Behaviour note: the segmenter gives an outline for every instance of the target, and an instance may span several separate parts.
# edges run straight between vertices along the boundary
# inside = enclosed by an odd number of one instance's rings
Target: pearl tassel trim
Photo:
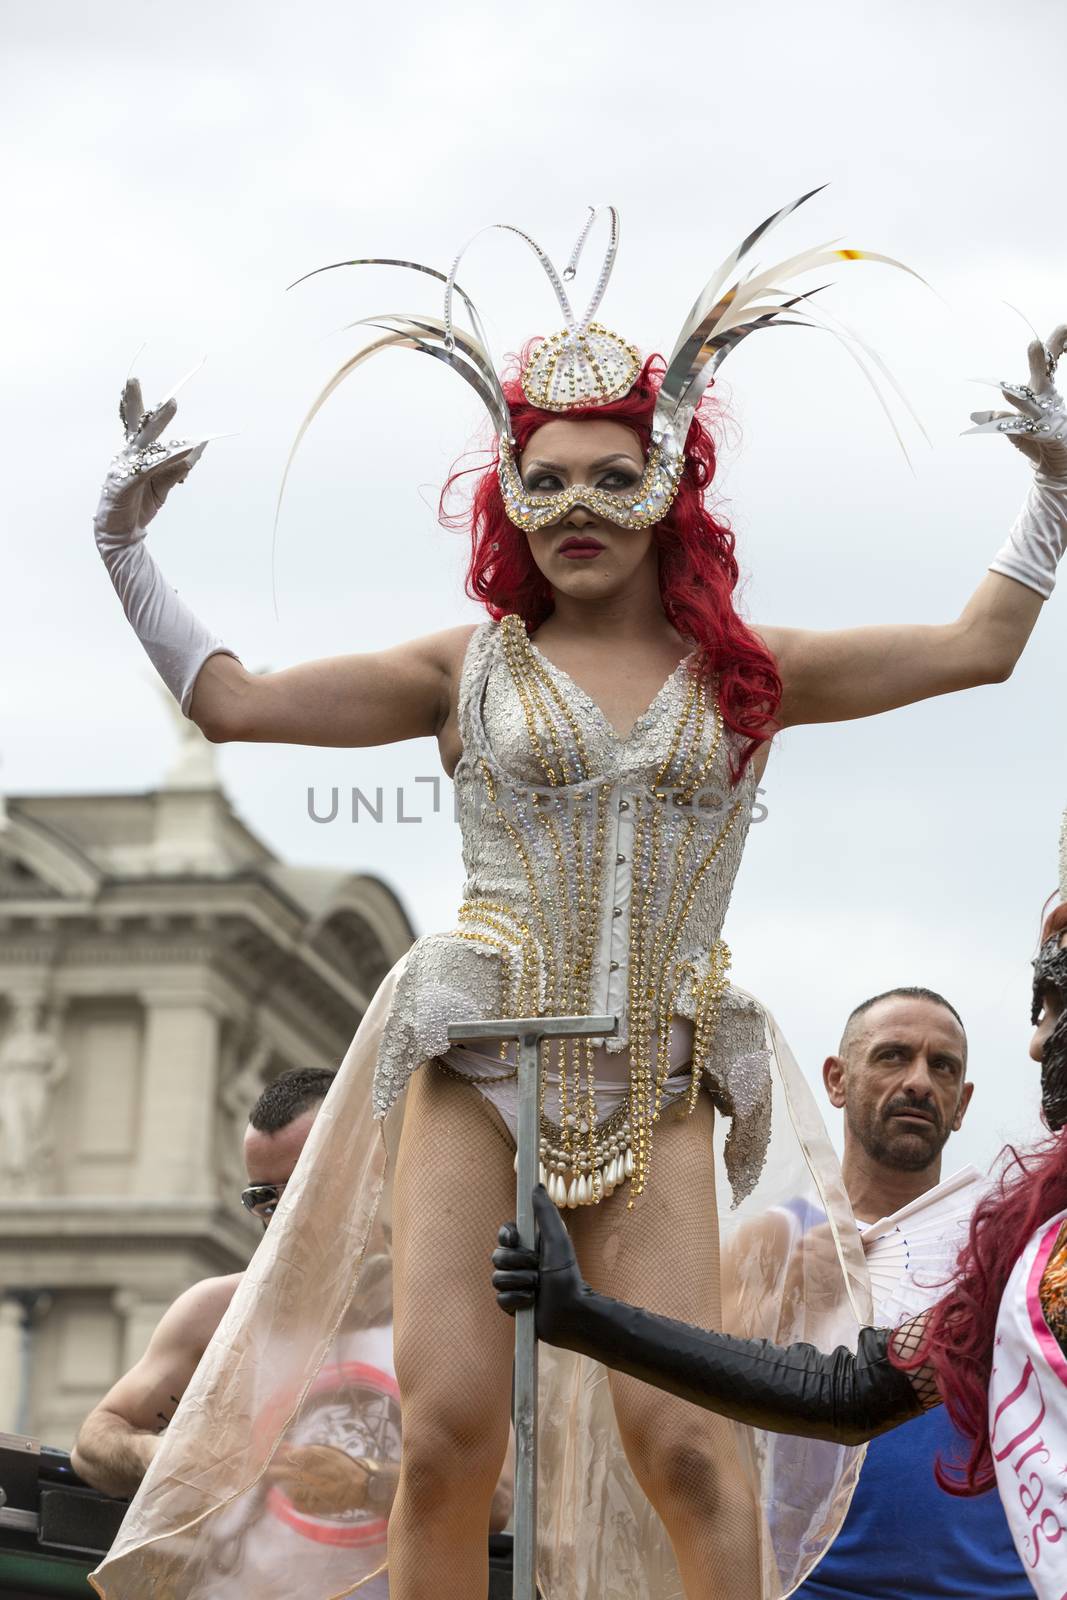
[[[626,1128],[621,1137],[612,1138],[610,1148],[598,1151],[599,1161],[590,1168],[585,1157],[581,1163],[587,1169],[576,1173],[561,1160],[562,1152],[550,1151],[545,1140],[541,1142],[539,1180],[559,1209],[573,1209],[580,1206],[597,1204],[601,1199],[609,1197],[623,1182],[632,1178],[634,1171],[634,1158]],[[513,1164],[518,1169],[518,1154]]]

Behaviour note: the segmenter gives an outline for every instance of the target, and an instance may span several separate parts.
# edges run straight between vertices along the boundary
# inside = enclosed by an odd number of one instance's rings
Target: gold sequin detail
[[[731,956],[720,938],[698,959],[687,927],[693,905],[750,797],[745,791],[718,821],[699,802],[704,785],[722,748],[724,719],[705,676],[694,670],[676,698],[677,713],[652,783],[626,788],[622,810],[633,807],[627,981],[629,1097],[607,1126],[598,1126],[593,1041],[567,1041],[543,1046],[543,1066],[553,1050],[559,1078],[558,1125],[548,1118],[542,1097],[542,1157],[560,1203],[594,1203],[625,1180],[630,1182],[630,1202],[645,1189],[651,1168],[653,1128],[665,1101],[672,1022],[679,1013],[694,1017],[693,1072],[687,1098],[690,1112],[697,1102],[703,1065],[709,1060]],[[519,1014],[587,1014],[595,1010],[593,977],[604,917],[613,915],[603,896],[610,877],[604,854],[616,778],[595,768],[578,714],[555,670],[532,645],[522,620],[513,614],[499,624],[500,647],[540,786],[528,787],[509,777],[505,792],[488,758],[480,759],[485,795],[515,853],[527,891],[522,915],[492,900],[470,900],[462,907],[460,934],[500,952],[503,1006],[516,1006]]]
[[[457,699],[462,755],[454,780],[467,880],[458,929],[415,941],[383,1030],[374,1081],[374,1114],[386,1115],[421,1060],[448,1055],[448,1027],[455,1019],[566,1012],[619,1014],[619,1033],[594,1054],[592,1043],[546,1044],[546,1174],[559,1204],[589,1204],[635,1177],[635,1149],[643,1158],[637,1185],[647,1183],[657,1113],[685,1114],[687,1100],[705,1085],[731,1123],[723,1157],[735,1197],[751,1191],[764,1161],[770,1124],[770,1080],[760,1008],[726,986],[728,955],[719,937],[749,824],[754,781],[751,769],[735,784],[728,768],[740,741],[723,728],[714,678],[695,652],[680,664],[623,739],[588,695],[527,640],[519,618],[476,628],[465,655]],[[692,1024],[693,1079],[677,1049],[684,1018]],[[608,1101],[599,1073],[611,1078],[613,1061],[626,1081]]]

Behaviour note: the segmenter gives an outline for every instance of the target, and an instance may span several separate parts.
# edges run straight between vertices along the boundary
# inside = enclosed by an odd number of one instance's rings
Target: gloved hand
[[[569,1235],[558,1210],[540,1184],[534,1191],[534,1209],[539,1238],[538,1251],[523,1250],[515,1223],[507,1223],[498,1231],[499,1244],[492,1257],[494,1268],[492,1279],[499,1306],[510,1314],[534,1306],[538,1340],[571,1349],[568,1339],[574,1330],[582,1298],[593,1293],[581,1275]]]
[[[161,444],[159,437],[175,417],[177,404],[172,397],[149,411],[144,408],[140,384],[134,377],[127,382],[120,400],[119,412],[125,434],[125,445],[109,466],[94,523],[98,537],[129,542],[143,535],[173,486],[183,481],[203,453],[208,441],[171,440]]]
[[[1028,348],[1030,384],[1003,383],[1000,390],[1015,409],[1011,411],[981,411],[970,414],[975,425],[967,433],[1001,433],[1033,463],[1035,470],[1033,483],[1008,539],[991,563],[991,570],[1027,586],[1046,598],[1052,593],[1058,564],[1067,546],[1067,404],[1053,383],[1056,366],[1067,345],[1067,323],[1056,327],[1046,344],[1034,340]]]
[[[741,1339],[675,1321],[596,1293],[582,1279],[564,1223],[544,1188],[533,1191],[540,1246],[536,1253],[519,1248],[514,1223],[503,1226],[493,1258],[493,1283],[501,1307],[510,1312],[535,1304],[537,1337],[585,1355],[700,1406],[754,1427],[849,1444],[862,1442],[917,1415],[923,1409],[910,1378],[891,1364],[888,1351],[891,1335],[887,1330],[861,1329],[856,1353],[841,1347],[827,1355],[804,1343],[781,1348],[767,1341]]]
[[[1054,330],[1046,345],[1036,340],[1028,346],[1029,384],[1001,383],[1001,392],[1015,409],[1011,411],[978,411],[970,414],[975,425],[967,433],[1002,433],[1045,475],[1067,481],[1067,407],[1054,382],[1056,366],[1067,345],[1067,324],[1061,324]]]
[[[166,582],[144,543],[145,531],[173,487],[184,480],[202,454],[207,441],[160,441],[159,436],[173,419],[177,408],[172,397],[146,412],[137,379],[127,381],[119,407],[126,443],[109,467],[94,520],[96,544],[129,621],[157,671],[187,715],[198,675],[205,661],[215,654],[235,654],[203,625]]]

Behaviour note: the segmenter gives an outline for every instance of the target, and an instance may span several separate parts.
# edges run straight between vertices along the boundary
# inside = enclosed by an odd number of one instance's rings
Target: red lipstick
[[[569,536],[560,546],[557,553],[569,559],[581,560],[586,559],[592,559],[599,555],[605,547],[597,540],[589,536]]]

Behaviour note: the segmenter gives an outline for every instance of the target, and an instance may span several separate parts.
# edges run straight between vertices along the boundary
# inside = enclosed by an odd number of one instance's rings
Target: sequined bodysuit
[[[606,1014],[618,1017],[618,1033],[603,1042],[608,1058],[626,1051],[630,1095],[607,1123],[597,1102],[596,1061],[606,1059],[589,1041],[560,1046],[553,1100],[542,1107],[542,1152],[550,1179],[573,1203],[592,1203],[627,1179],[639,1193],[648,1172],[654,1121],[678,1083],[677,1048],[672,1061],[672,1022],[681,1017],[691,1025],[690,1104],[703,1082],[732,1122],[725,1155],[736,1201],[752,1188],[762,1166],[770,1124],[770,1087],[761,1010],[726,984],[728,953],[719,936],[751,818],[755,781],[750,768],[735,786],[729,773],[736,740],[724,727],[711,684],[682,660],[625,739],[618,737],[592,699],[530,643],[519,617],[477,628],[464,661],[459,701],[462,757],[454,775],[467,881],[456,930],[417,941],[401,978],[379,1053],[375,1083],[375,1112],[384,1116],[420,1062],[449,1054],[448,1023],[503,1015]]]

